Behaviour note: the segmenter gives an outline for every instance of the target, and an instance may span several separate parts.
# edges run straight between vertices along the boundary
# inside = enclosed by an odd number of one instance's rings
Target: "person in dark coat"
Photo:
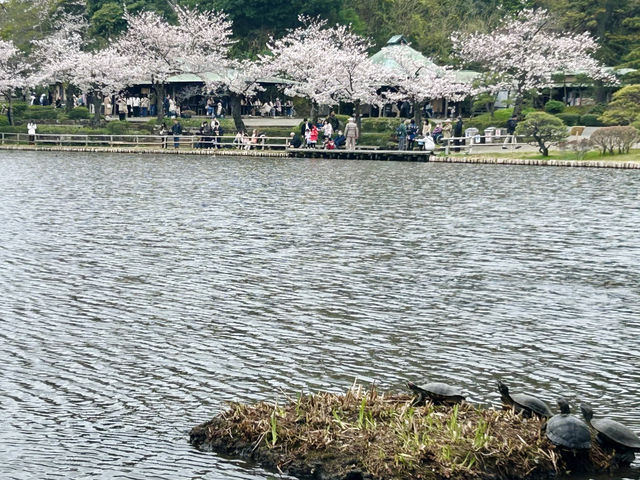
[[[463,123],[462,119],[459,115],[456,122],[454,126],[453,133],[454,139],[455,137],[454,144],[456,146],[460,145],[463,140],[460,140],[460,137],[463,137]],[[455,147],[453,151],[459,152],[460,148]]]
[[[182,126],[179,121],[180,120],[175,119],[171,130],[174,138],[174,146],[177,150],[179,148],[180,138],[181,133],[182,135]]]

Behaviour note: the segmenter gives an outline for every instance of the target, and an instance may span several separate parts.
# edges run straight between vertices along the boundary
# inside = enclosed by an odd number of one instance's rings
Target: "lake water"
[[[500,377],[515,390],[536,393],[550,401],[562,393],[573,402],[590,401],[598,414],[610,416],[640,432],[640,176],[637,171],[411,163],[81,154],[4,151],[0,158],[0,479],[265,479],[271,477],[256,466],[196,451],[188,443],[189,428],[212,417],[228,401],[280,400],[299,391],[345,391],[356,378],[365,384],[376,381],[382,390],[403,391],[403,381],[446,381],[463,386],[472,402],[499,404],[496,381]],[[638,468],[623,474],[638,479]]]

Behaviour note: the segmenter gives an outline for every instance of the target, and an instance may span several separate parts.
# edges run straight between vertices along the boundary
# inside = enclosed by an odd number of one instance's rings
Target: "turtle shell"
[[[524,411],[530,414],[533,413],[541,417],[549,418],[553,416],[553,413],[548,405],[543,401],[533,396],[524,393],[520,394],[512,394],[511,396],[517,411]]]
[[[434,403],[454,404],[459,403],[465,400],[465,396],[460,388],[443,383],[435,382],[429,383],[421,387],[411,382],[407,382],[407,385],[413,392],[419,396],[418,403],[423,403],[427,398]]]
[[[608,418],[599,419],[591,420],[591,424],[596,431],[603,437],[605,441],[611,444],[616,444],[635,451],[640,451],[640,437],[627,427],[618,422]]]
[[[546,434],[548,438],[553,444],[570,449],[581,450],[591,448],[591,434],[588,427],[584,422],[573,416],[566,414],[560,414],[552,417],[546,422]]]

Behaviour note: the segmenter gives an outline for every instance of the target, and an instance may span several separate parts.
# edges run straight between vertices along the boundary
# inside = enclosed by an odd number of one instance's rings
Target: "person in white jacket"
[[[32,145],[36,144],[35,143],[36,133],[37,129],[37,125],[35,122],[31,121],[27,124],[27,129],[29,137],[29,143]]]

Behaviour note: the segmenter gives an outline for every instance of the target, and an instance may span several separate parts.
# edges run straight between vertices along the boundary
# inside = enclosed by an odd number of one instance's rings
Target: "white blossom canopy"
[[[24,60],[22,53],[11,41],[0,40],[0,91],[6,95],[10,95],[17,89],[22,88],[31,84],[31,80],[29,76],[30,67]]]
[[[272,62],[279,73],[293,82],[285,87],[285,94],[292,96],[302,96],[308,98],[317,104],[335,104],[341,101],[374,103],[379,100],[376,91],[384,82],[381,76],[385,72],[370,61],[367,54],[370,42],[352,32],[350,26],[340,26],[328,27],[325,20],[300,16],[302,26],[289,32],[282,38],[277,40],[271,39],[268,45],[271,56],[263,58]]]
[[[592,55],[597,49],[598,45],[589,33],[573,34],[555,30],[549,13],[545,10],[524,9],[515,16],[504,19],[499,27],[491,33],[453,34],[452,39],[454,51],[463,61],[482,65],[492,79],[488,88],[494,92],[514,89],[519,96],[524,92],[533,89],[537,90],[550,86],[553,82],[551,77],[560,72],[581,72],[592,78],[607,81],[616,81],[613,77],[604,71],[602,66]]]
[[[178,20],[177,25],[171,25],[158,14],[145,11],[134,15],[125,12],[125,18],[128,23],[128,29],[116,44],[116,49],[123,54],[133,58],[144,69],[154,82],[164,83],[169,76],[181,73],[195,73],[214,72],[228,66],[228,51],[233,42],[231,38],[231,22],[224,13],[211,10],[201,12],[176,6],[175,10]]]

